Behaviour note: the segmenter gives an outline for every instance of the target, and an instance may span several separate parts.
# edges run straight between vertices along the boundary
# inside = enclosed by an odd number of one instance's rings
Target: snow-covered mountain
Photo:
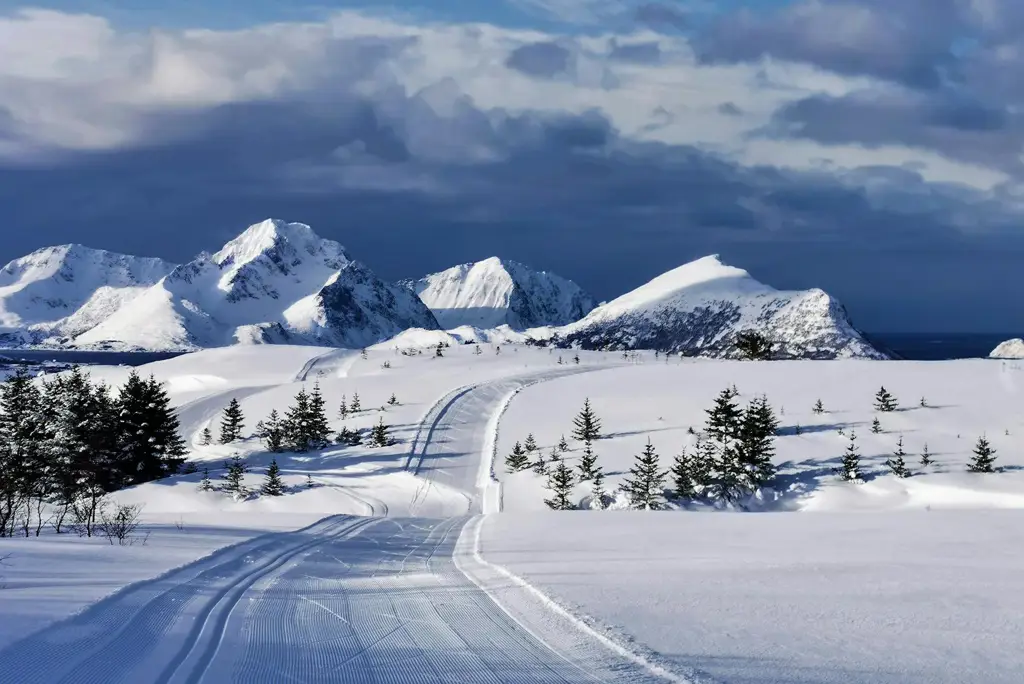
[[[1018,338],[1013,338],[1000,343],[990,354],[990,358],[999,359],[1024,359],[1024,339]]]
[[[130,256],[72,244],[41,249],[10,262],[0,270],[0,345],[10,346],[21,345],[60,344],[90,329],[170,273],[174,265],[159,259]]]
[[[411,327],[437,329],[437,321],[423,303],[409,290],[382,281],[363,265],[351,259],[339,243],[318,237],[307,224],[268,220],[251,227],[214,254],[205,253],[183,265],[74,340],[74,346],[168,350],[223,346],[238,343],[284,343],[360,347],[383,340]]]
[[[578,320],[592,310],[597,302],[573,282],[552,273],[535,271],[517,262],[492,257],[482,261],[460,265],[407,283],[431,310],[443,328],[451,329],[463,326],[490,329],[505,325],[515,330],[544,326],[559,326]]]
[[[585,318],[554,331],[551,341],[560,346],[576,346],[586,349],[655,349],[692,355],[736,357],[735,335],[742,330],[753,329],[765,335],[775,343],[775,356],[781,358],[839,358],[850,357],[887,358],[869,344],[851,322],[844,308],[838,301],[819,289],[803,291],[778,291],[753,279],[746,271],[723,264],[717,256],[708,256],[667,272],[638,288],[593,310]]]

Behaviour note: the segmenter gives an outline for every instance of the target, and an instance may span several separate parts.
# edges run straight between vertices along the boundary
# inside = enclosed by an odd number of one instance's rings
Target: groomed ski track
[[[161,577],[133,585],[73,617],[42,630],[0,652],[0,684],[112,684],[333,683],[374,684],[467,683],[498,684],[667,681],[642,664],[610,648],[479,557],[478,548],[481,501],[479,484],[490,471],[489,448],[496,415],[520,387],[571,372],[564,371],[495,380],[452,392],[430,409],[410,454],[409,468],[422,477],[426,488],[434,483],[465,492],[466,510],[445,512],[448,518],[364,518],[334,515],[296,532],[269,534],[229,548]]]

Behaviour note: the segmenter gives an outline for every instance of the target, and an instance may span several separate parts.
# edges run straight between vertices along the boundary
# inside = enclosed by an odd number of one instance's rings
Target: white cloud
[[[0,20],[0,158],[29,160],[38,155],[63,150],[110,150],[171,141],[192,134],[187,121],[168,124],[168,115],[208,111],[224,105],[292,100],[336,98],[371,102],[416,158],[441,163],[485,163],[502,157],[502,141],[495,138],[494,113],[580,114],[597,110],[627,139],[702,147],[747,165],[767,165],[793,169],[850,168],[879,165],[916,168],[925,179],[966,184],[986,191],[1007,178],[1002,172],[948,159],[935,152],[893,145],[880,149],[764,139],[758,135],[779,107],[814,94],[839,96],[871,86],[870,79],[841,76],[794,64],[701,65],[685,38],[638,29],[630,35],[570,37],[477,24],[417,24],[396,19],[342,11],[319,23],[281,23],[234,31],[122,32],[100,17],[25,9]],[[571,69],[551,78],[534,78],[506,66],[507,55],[520,46],[554,40],[571,52]],[[621,10],[621,3],[603,0],[518,0],[572,21]],[[653,63],[626,62],[608,58],[615,45],[656,42],[661,61]],[[427,189],[435,185],[418,175],[403,182]],[[722,110],[726,102],[737,106],[740,114]]]

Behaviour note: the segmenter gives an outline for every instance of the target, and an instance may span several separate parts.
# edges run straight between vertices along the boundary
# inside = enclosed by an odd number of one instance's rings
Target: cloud
[[[648,2],[636,7],[633,15],[636,22],[656,28],[664,28],[685,29],[690,25],[686,14],[675,6],[656,2]]]
[[[568,70],[572,53],[564,47],[554,42],[538,42],[520,46],[511,51],[505,63],[510,68],[514,69],[530,76],[551,78]]]
[[[998,290],[982,276],[999,275],[998,292],[1010,289],[1009,270],[986,265],[1021,253],[1019,175],[1009,156],[1018,122],[994,92],[970,97],[953,90],[897,87],[879,77],[797,63],[700,62],[688,36],[638,29],[630,33],[569,36],[483,25],[428,24],[343,12],[319,22],[268,25],[235,31],[122,31],[95,17],[24,11],[0,20],[0,198],[10,230],[0,248],[7,259],[46,243],[74,241],[183,260],[200,249],[216,247],[249,222],[272,216],[309,222],[389,277],[409,276],[496,253],[562,272],[607,298],[687,259],[718,251],[778,286],[826,286],[873,326],[913,319],[929,290],[950,289],[934,267],[971,246],[945,311],[956,311],[960,322],[981,319],[975,298]],[[917,247],[922,254],[905,262],[909,306],[895,300],[877,312],[860,279],[875,277],[879,261]],[[975,58],[993,59],[994,44],[978,51]]]

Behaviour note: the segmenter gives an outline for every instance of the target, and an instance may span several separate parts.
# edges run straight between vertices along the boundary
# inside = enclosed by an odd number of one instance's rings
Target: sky
[[[271,217],[308,223],[386,278],[409,278],[496,254],[571,278],[601,299],[610,299],[684,262],[712,253],[779,288],[821,287],[843,301],[859,328],[875,332],[1024,332],[1020,287],[1024,240],[1024,4],[1016,0],[407,0],[398,3],[193,0],[44,0],[27,6],[0,2],[0,263],[44,246],[69,242],[179,261],[218,247],[252,223]]]

